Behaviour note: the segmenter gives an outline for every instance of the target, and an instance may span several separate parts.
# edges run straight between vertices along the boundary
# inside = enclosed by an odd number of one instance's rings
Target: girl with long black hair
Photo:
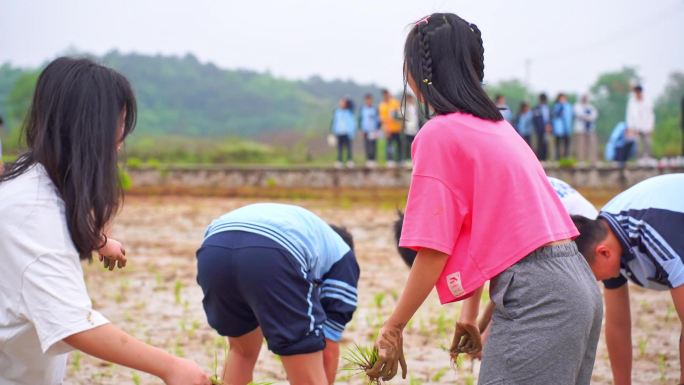
[[[3,266],[0,270],[0,383],[21,384],[60,384],[63,379],[69,350],[77,349],[101,359],[156,375],[168,384],[210,384],[207,375],[193,362],[175,357],[162,350],[139,341],[116,327],[93,308],[85,286],[80,260],[90,260],[92,251],[112,249],[117,253],[118,244],[107,240],[104,230],[119,208],[122,196],[117,167],[117,153],[127,135],[133,130],[136,119],[136,101],[128,80],[117,72],[88,60],[62,57],[52,61],[40,74],[24,129],[28,149],[0,178],[0,256]]]
[[[418,252],[404,290],[392,314],[381,328],[376,343],[380,355],[376,365],[366,373],[373,378],[392,379],[400,366],[405,377],[406,365],[403,354],[403,329],[435,285],[442,303],[464,300],[451,349],[452,356],[461,353],[477,354],[482,346],[476,321],[483,284],[491,279],[490,296],[495,305],[490,334],[483,353],[479,384],[589,384],[601,325],[602,305],[599,291],[591,271],[572,240],[578,233],[531,149],[503,117],[482,87],[484,76],[484,51],[481,32],[477,26],[453,14],[436,13],[417,21],[409,33],[405,45],[404,70],[406,82],[423,106],[424,114],[435,113],[416,136],[412,149],[414,165],[400,245]]]

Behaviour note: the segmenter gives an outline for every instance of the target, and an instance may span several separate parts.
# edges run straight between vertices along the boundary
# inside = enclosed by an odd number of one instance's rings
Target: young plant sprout
[[[378,359],[378,350],[374,347],[366,347],[355,344],[344,354],[344,359],[347,364],[345,370],[351,371],[353,375],[366,375],[366,371],[374,366]],[[378,385],[380,384],[380,379],[373,379],[367,378],[369,385],[373,384]]]

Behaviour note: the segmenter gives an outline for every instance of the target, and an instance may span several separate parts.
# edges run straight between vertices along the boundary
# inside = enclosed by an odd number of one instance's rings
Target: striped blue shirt
[[[666,290],[684,285],[684,174],[670,174],[650,178],[621,193],[605,205],[598,216],[606,220],[623,247],[623,255],[621,259],[621,277],[605,281],[607,287],[619,287],[629,279],[640,286],[658,290]]]
[[[302,275],[312,283],[311,290],[319,290],[319,297],[328,315],[322,326],[325,337],[336,342],[341,338],[345,325],[340,321],[349,319],[357,306],[357,287],[358,273],[349,275],[339,274],[328,274],[336,263],[350,253],[351,249],[337,233],[323,220],[308,210],[294,205],[267,203],[260,203],[246,206],[230,212],[213,221],[205,232],[205,240],[215,234],[227,231],[242,231],[260,235],[275,241],[292,255],[298,262]],[[337,320],[328,313],[349,314]],[[309,302],[312,294],[310,290]]]

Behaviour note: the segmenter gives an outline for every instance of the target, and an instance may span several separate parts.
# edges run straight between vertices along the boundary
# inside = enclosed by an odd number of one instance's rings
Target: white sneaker
[[[348,163],[346,164],[347,168],[351,168],[350,169],[355,167],[354,161],[350,160],[346,162]]]
[[[342,162],[336,161],[334,164],[334,166],[336,169],[340,169],[344,167],[343,166]]]
[[[389,168],[396,168],[396,162],[392,160],[388,160],[386,163],[386,167]]]
[[[403,162],[403,167],[407,169],[411,169],[413,165],[412,166],[412,162],[411,160],[407,160]]]
[[[375,161],[369,160],[367,162],[366,160],[365,166],[368,168],[373,169],[377,167],[377,163]]]

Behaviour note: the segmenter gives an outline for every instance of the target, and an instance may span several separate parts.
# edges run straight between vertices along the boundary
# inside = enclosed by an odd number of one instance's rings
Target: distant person
[[[357,287],[360,271],[354,252],[352,236],[346,229],[330,225],[309,210],[293,205],[263,203],[245,206],[230,212],[213,221],[206,231],[203,243],[197,252],[197,280],[204,294],[203,305],[209,324],[221,335],[228,338],[230,351],[225,364],[223,384],[246,384],[252,381],[252,374],[265,337],[269,351],[279,355],[291,384],[333,384],[339,362],[339,342],[357,307]]]
[[[420,128],[420,113],[415,97],[411,94],[406,94],[405,119],[404,123],[405,145],[405,154],[404,154],[407,164],[410,165],[411,161],[411,147],[416,136]]]
[[[575,104],[574,109],[575,122],[574,125],[574,145],[577,162],[587,162],[590,164],[595,164],[597,155],[597,144],[596,121],[598,117],[598,110],[590,103],[587,95],[582,95],[579,101]]]
[[[593,220],[580,216],[572,217],[580,233],[576,241],[580,251],[589,263],[596,279],[604,282],[605,318],[605,338],[613,376],[613,383],[617,385],[631,384],[633,346],[631,329],[632,325],[628,281],[642,288],[660,291],[669,291],[674,303],[674,308],[684,329],[684,236],[684,200],[681,195],[684,190],[684,174],[670,174],[650,178],[637,184],[616,196],[601,209],[598,219]],[[684,383],[684,340],[680,331],[679,345],[680,361],[680,372],[679,383]],[[650,329],[654,323],[648,323]]]
[[[625,122],[619,122],[614,128],[605,147],[605,160],[610,161],[615,161],[619,168],[624,168],[629,160],[635,157],[637,150],[636,141],[632,133],[628,130]]]
[[[533,113],[528,103],[526,102],[521,102],[518,113],[514,120],[514,126],[519,135],[523,138],[528,145],[532,146],[532,135],[534,131],[533,117]]]
[[[684,96],[682,97],[681,106],[681,117],[680,122],[682,130],[682,156],[684,156]]]
[[[551,111],[548,105],[548,98],[545,93],[541,93],[538,99],[538,103],[533,110],[533,121],[536,138],[536,152],[537,158],[541,161],[546,161],[548,157],[548,139],[547,135],[552,132],[551,123]]]
[[[0,175],[2,174],[4,170],[2,142],[2,136],[4,132],[4,121],[2,117],[0,115]]]
[[[382,126],[387,141],[386,148],[386,158],[388,167],[394,167],[402,161],[401,134],[401,106],[399,101],[391,95],[387,89],[382,89],[382,100],[379,106],[379,113]]]
[[[381,133],[378,109],[374,104],[373,98],[371,94],[366,94],[364,98],[364,103],[361,107],[359,113],[359,124],[364,136],[364,146],[366,157],[366,167],[372,168],[376,167],[377,141],[380,137]]]
[[[498,94],[495,98],[495,103],[501,114],[504,119],[510,123],[512,123],[513,119],[512,112],[509,106],[507,105],[506,100],[504,96],[500,94]]]
[[[335,168],[342,168],[346,160],[346,165],[350,168],[354,167],[353,156],[353,148],[352,143],[356,133],[356,122],[350,99],[346,98],[342,98],[339,102],[339,106],[334,110],[333,117],[331,124],[331,132],[335,135],[337,144],[337,160],[335,164]],[[343,155],[346,151],[346,157]]]
[[[651,157],[652,134],[654,129],[655,119],[653,108],[650,102],[645,99],[643,93],[643,87],[638,85],[633,88],[633,96],[628,100],[626,119],[627,129],[639,141],[638,146],[638,151],[640,159],[647,159]]]
[[[560,92],[553,107],[553,116],[552,121],[553,133],[555,140],[555,158],[558,160],[570,157],[570,143],[572,131],[573,109],[567,100],[567,96],[563,93]]]
[[[0,270],[0,383],[17,385],[62,384],[67,367],[68,353],[76,349],[94,357],[155,375],[169,385],[210,385],[209,377],[192,361],[179,358],[128,335],[94,309],[85,284],[81,262],[91,260],[93,251],[107,245],[106,228],[122,203],[121,189],[117,165],[119,148],[134,128],[137,112],[136,101],[128,80],[116,71],[88,60],[61,57],[48,64],[38,77],[25,127],[28,148],[0,178],[0,254],[3,266]]]

